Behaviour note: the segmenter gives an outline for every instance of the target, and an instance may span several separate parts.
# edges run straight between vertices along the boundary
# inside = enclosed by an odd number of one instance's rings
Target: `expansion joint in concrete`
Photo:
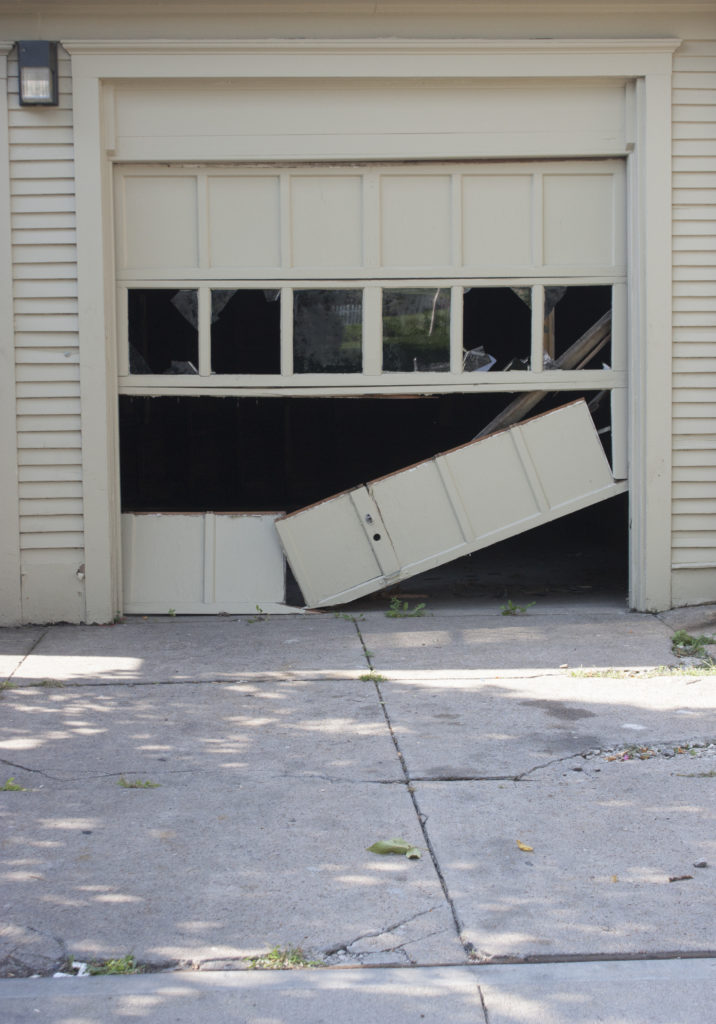
[[[44,629],[31,645],[29,650],[25,652],[20,661],[9,675],[8,678],[12,679],[22,666],[26,660],[34,651],[48,633],[49,629]]]
[[[454,903],[449,892],[448,887],[427,829],[427,819],[420,809],[400,745],[391,721],[381,689],[379,679],[375,678],[373,680],[379,705],[381,709],[399,761],[405,784],[418,820],[425,844],[430,856],[453,920],[458,938],[462,942],[462,930]],[[373,666],[357,621],[353,620],[371,670]]]
[[[351,620],[356,630],[363,653],[370,671],[373,671],[374,667],[372,661],[372,653],[367,647],[359,626],[358,621],[355,616],[351,616]]]
[[[716,959],[716,950],[671,950],[640,952],[587,953],[535,954],[497,956],[488,954],[482,955],[474,949],[470,961],[472,965],[487,966],[502,966],[548,964],[619,962],[630,962],[678,960]]]

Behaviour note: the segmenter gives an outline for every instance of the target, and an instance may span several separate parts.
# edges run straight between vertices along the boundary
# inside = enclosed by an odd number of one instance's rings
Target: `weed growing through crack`
[[[132,789],[139,789],[158,788],[161,784],[148,780],[135,779],[131,780],[126,779],[123,774],[118,781],[118,785],[123,788]]]
[[[359,681],[374,682],[383,682],[387,681],[386,677],[379,673],[371,671],[372,672],[365,673],[359,676]]]
[[[501,613],[504,616],[509,615],[513,616],[527,613],[528,609],[536,604],[535,600],[525,605],[518,605],[513,603],[511,599],[508,599],[506,604],[500,606],[502,610]]]
[[[249,617],[248,622],[251,623],[263,622],[267,621],[269,617],[257,603],[255,606],[257,614],[255,616]]]
[[[247,959],[249,969],[282,970],[324,966],[322,961],[309,959],[299,947],[288,947],[284,949],[275,947],[264,955]]]
[[[0,698],[1,700],[5,692],[15,688],[15,684],[9,679],[4,680],[0,681]]]
[[[707,659],[708,655],[705,649],[706,645],[716,643],[716,638],[706,635],[694,636],[683,630],[677,630],[672,637],[672,652],[678,656],[683,656]]]
[[[411,609],[407,601],[403,601],[397,596],[391,597],[389,609],[385,613],[386,617],[396,618],[419,617],[426,615],[426,606],[424,602],[417,605]]]
[[[24,787],[14,782],[14,777],[9,777],[4,784],[0,787],[0,791],[25,791],[25,787]]]
[[[141,973],[142,969],[131,952],[123,957],[91,962],[88,966],[88,973],[91,975],[124,975]]]

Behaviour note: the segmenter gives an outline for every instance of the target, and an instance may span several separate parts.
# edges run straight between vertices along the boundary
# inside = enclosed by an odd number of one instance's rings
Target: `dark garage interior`
[[[293,511],[471,440],[515,396],[502,393],[394,397],[181,397],[120,396],[122,512],[180,512]],[[404,591],[490,596],[514,599],[532,593],[602,591],[627,595],[628,495],[619,496],[481,551],[402,585]],[[606,452],[610,455],[609,402],[594,394],[560,393],[546,394],[532,416],[583,396],[589,403]],[[301,598],[289,588],[288,601],[295,604]]]

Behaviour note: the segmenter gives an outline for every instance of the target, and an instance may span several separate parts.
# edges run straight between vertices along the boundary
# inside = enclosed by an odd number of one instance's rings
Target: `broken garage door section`
[[[581,399],[449,451],[276,520],[276,528],[288,560],[309,608],[345,603],[627,490],[626,481],[615,481],[585,402]]]

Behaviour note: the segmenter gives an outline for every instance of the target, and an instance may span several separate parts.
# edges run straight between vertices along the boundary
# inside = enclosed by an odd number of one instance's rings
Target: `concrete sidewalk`
[[[145,1020],[217,1020],[240,1000],[242,1020],[312,1021],[365,1019],[484,1021],[547,1021],[711,1022],[714,990],[711,960],[631,959],[716,956],[716,705],[712,674],[677,662],[670,647],[673,630],[715,631],[716,608],[651,615],[628,614],[615,602],[575,598],[504,617],[495,603],[438,604],[424,617],[389,618],[374,605],[301,616],[134,619],[111,627],[55,627],[0,630],[0,678],[10,681],[0,696],[0,780],[23,788],[0,792],[1,1020],[66,1020],[91,1020],[106,995],[120,1021],[126,999]],[[31,973],[50,974],[68,960],[101,961],[130,953],[153,968],[182,967],[181,973],[86,979],[29,979]],[[274,948],[296,948],[333,970],[235,973]],[[401,837],[422,849],[420,861],[367,852],[373,841]],[[682,1018],[663,992],[679,991]],[[171,989],[187,996],[179,1001],[156,996]],[[292,1011],[275,1009],[290,990]],[[599,956],[608,963],[558,963]]]
[[[160,1024],[337,1024],[365,1024],[376,1020],[389,1024],[604,1024],[705,1024],[712,1021],[716,997],[716,959],[521,965],[474,967],[381,968],[261,972],[181,972],[125,977],[9,980],[0,983],[0,1010],[4,1024],[22,1024],[39,1020],[46,1024],[105,1024],[126,1021]]]

